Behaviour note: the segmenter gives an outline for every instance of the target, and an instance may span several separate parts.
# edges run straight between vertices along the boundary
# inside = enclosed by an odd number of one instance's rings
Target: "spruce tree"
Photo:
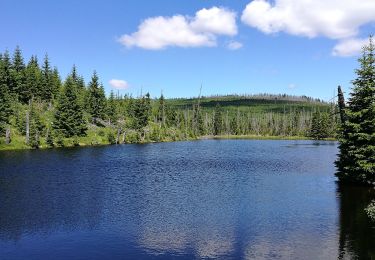
[[[37,97],[41,97],[39,95],[39,90],[41,82],[41,78],[42,76],[41,71],[39,67],[37,58],[34,56],[32,56],[26,68],[26,73],[25,71],[26,77],[26,87],[22,93],[22,99],[23,103],[27,103],[33,96]]]
[[[106,111],[107,116],[111,123],[115,123],[116,122],[118,118],[117,111],[117,105],[113,91],[112,90],[108,99],[106,109],[107,107],[107,113]]]
[[[92,117],[94,123],[96,123],[96,119],[103,119],[105,115],[106,104],[106,100],[103,86],[99,84],[99,79],[95,70],[89,83],[88,90],[88,97],[87,101],[88,103],[87,105],[88,111]]]
[[[213,130],[214,135],[220,135],[222,131],[223,125],[222,112],[219,104],[217,104],[215,108],[214,115],[213,124],[214,132]]]
[[[0,82],[0,135],[2,136],[5,131],[6,128],[9,123],[9,119],[11,114],[12,114],[10,97],[8,89],[6,84]]]
[[[10,88],[10,92],[16,96],[18,96],[21,101],[25,101],[25,97],[22,96],[22,93],[25,92],[26,87],[25,66],[23,57],[20,48],[17,46],[14,52],[12,62],[11,71],[10,69],[11,81],[9,87]]]
[[[352,82],[353,86],[352,92],[349,101],[348,105],[343,112],[345,113],[345,121],[341,124],[340,143],[339,147],[340,151],[339,158],[336,162],[338,169],[337,176],[341,181],[356,182],[364,184],[375,184],[375,71],[374,44],[371,36],[369,44],[363,48],[363,52],[362,56],[359,60],[360,68],[356,70],[357,78]]]
[[[43,100],[48,101],[52,100],[54,90],[52,74],[51,66],[49,60],[48,55],[46,54],[43,62],[42,69],[42,73],[40,91],[40,95],[42,99]]]
[[[57,135],[62,135],[65,137],[81,136],[85,136],[87,129],[85,120],[84,120],[82,107],[79,105],[76,86],[71,76],[69,75],[59,96],[54,119],[53,127]]]
[[[157,119],[160,124],[161,122],[161,126],[164,127],[165,127],[166,121],[166,112],[165,99],[162,93],[159,99],[159,104],[157,114]]]

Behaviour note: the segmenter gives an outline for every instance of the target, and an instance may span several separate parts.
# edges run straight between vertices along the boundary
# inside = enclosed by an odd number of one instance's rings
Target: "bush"
[[[98,134],[100,137],[104,137],[105,135],[105,131],[104,130],[100,130],[98,133]]]
[[[56,142],[57,146],[62,147],[64,147],[64,139],[62,134],[61,133],[57,133],[56,136]]]
[[[366,212],[370,219],[371,218],[374,222],[375,220],[375,201],[372,201],[365,209]]]
[[[74,136],[73,139],[73,146],[79,146],[79,140],[77,136]]]
[[[52,134],[49,133],[46,138],[46,144],[50,147],[54,147],[53,137]]]
[[[109,132],[107,136],[108,140],[109,143],[112,144],[116,144],[116,139],[114,134],[112,133],[114,132]]]

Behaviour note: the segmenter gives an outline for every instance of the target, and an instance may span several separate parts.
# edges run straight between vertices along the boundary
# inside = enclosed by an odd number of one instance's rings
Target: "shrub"
[[[371,218],[374,222],[375,220],[375,201],[372,201],[365,209],[366,212],[370,219]]]
[[[114,132],[109,132],[107,136],[108,140],[109,143],[112,144],[116,144],[116,139],[114,134],[112,133]]]

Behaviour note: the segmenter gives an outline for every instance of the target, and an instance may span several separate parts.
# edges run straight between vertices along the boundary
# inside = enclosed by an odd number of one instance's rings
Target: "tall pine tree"
[[[69,76],[66,81],[62,90],[59,96],[55,114],[55,118],[53,123],[53,127],[55,131],[59,134],[61,134],[65,137],[81,136],[85,136],[87,130],[86,123],[83,116],[83,112],[82,108],[79,104],[77,93],[77,87],[73,80],[71,76]]]
[[[106,104],[106,100],[103,86],[99,84],[99,79],[95,70],[94,72],[88,86],[88,94],[87,103],[88,101],[87,107],[88,111],[92,117],[94,123],[96,123],[96,119],[103,119],[105,115]]]
[[[349,100],[349,104],[342,113],[345,113],[345,120],[342,124],[341,129],[340,143],[339,147],[340,151],[339,158],[336,162],[338,168],[337,177],[342,181],[356,182],[364,184],[375,184],[375,60],[374,53],[375,49],[372,37],[370,37],[369,44],[363,48],[363,52],[362,56],[359,60],[360,68],[356,70],[357,78],[352,82],[354,86]]]

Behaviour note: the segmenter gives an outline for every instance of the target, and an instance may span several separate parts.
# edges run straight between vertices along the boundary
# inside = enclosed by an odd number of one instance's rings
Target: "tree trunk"
[[[117,131],[116,144],[119,144],[120,142],[120,141],[121,127],[120,129],[119,127]]]
[[[10,126],[8,126],[6,130],[6,139],[5,140],[6,144],[10,144],[11,140],[11,133]]]
[[[124,131],[123,134],[123,138],[122,142],[125,143],[126,137],[126,131]]]
[[[26,113],[26,144],[29,144],[30,136],[30,121],[29,110],[27,110]]]

